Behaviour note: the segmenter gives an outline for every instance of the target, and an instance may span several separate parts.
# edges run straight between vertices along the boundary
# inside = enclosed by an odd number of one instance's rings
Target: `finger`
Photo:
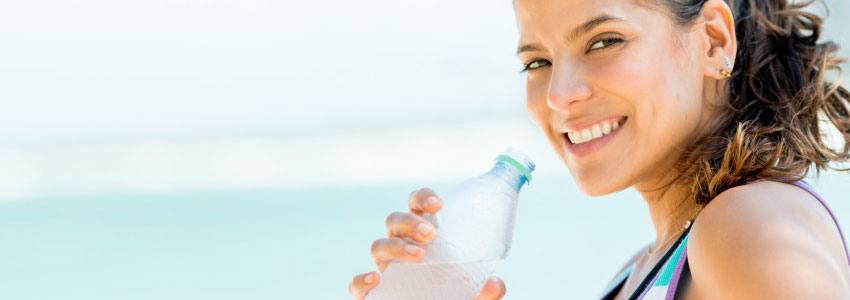
[[[361,300],[365,298],[366,294],[380,282],[380,274],[377,272],[368,272],[355,276],[352,280],[349,286],[349,293],[354,299]]]
[[[435,227],[421,216],[409,213],[399,212],[394,212],[389,215],[386,220],[386,226],[388,230],[388,236],[391,237],[410,238],[415,242],[423,245],[431,242],[435,237]]]
[[[506,292],[506,288],[504,282],[500,278],[496,277],[490,277],[480,291],[479,295],[473,300],[497,300],[501,299],[505,296]]]
[[[409,262],[415,262],[420,261],[425,250],[421,247],[406,241],[400,238],[392,237],[394,238],[383,238],[374,241],[371,247],[371,255],[378,268],[382,273],[391,260],[395,260]]]
[[[440,197],[432,190],[429,188],[425,187],[418,190],[413,191],[409,196],[408,202],[410,210],[415,214],[422,216],[426,213],[435,213],[441,209],[443,203]]]

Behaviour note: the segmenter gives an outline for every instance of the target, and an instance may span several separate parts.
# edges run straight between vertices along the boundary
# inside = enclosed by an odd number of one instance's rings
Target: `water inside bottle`
[[[489,172],[461,183],[443,194],[438,192],[444,199],[443,209],[433,216],[426,216],[436,227],[436,238],[428,246],[421,261],[413,263],[392,262],[382,274],[381,283],[370,292],[366,299],[373,300],[473,299],[499,263],[504,260],[511,245],[518,194],[520,190],[530,179],[535,166],[526,156],[509,150],[498,157],[494,166]]]
[[[393,263],[382,273],[381,285],[386,286],[385,289],[373,291],[377,294],[370,294],[368,299],[421,299],[468,300],[472,299],[478,294],[486,280],[503,260],[494,260],[459,263]]]

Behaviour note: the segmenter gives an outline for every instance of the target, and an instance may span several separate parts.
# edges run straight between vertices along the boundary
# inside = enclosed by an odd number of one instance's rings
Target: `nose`
[[[549,85],[547,103],[550,108],[557,111],[562,111],[567,109],[571,104],[589,99],[592,94],[590,86],[586,80],[579,71],[574,68],[562,67],[564,68],[556,68],[552,73]]]

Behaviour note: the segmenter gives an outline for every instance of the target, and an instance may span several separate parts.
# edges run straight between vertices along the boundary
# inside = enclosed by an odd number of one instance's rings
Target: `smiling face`
[[[617,0],[516,0],[515,7],[520,32],[519,57],[527,70],[527,107],[535,122],[542,128],[553,148],[568,167],[580,188],[589,195],[601,195],[621,190],[631,186],[651,188],[668,176],[672,166],[680,159],[684,150],[706,124],[710,113],[703,93],[706,80],[703,68],[706,48],[698,31],[679,26],[662,8],[649,7],[633,1]]]

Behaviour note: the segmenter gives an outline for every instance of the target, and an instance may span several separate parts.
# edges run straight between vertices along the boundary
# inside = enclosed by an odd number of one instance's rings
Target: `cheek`
[[[638,148],[629,151],[645,151],[647,138],[652,137],[661,128],[657,125],[665,116],[663,111],[665,106],[669,106],[671,99],[667,92],[670,82],[663,70],[666,61],[656,58],[662,56],[652,53],[653,49],[639,49],[635,47],[626,55],[619,56],[605,65],[598,68],[598,79],[602,82],[599,86],[604,86],[609,97],[617,99],[625,106],[629,115],[629,126],[628,130],[633,136],[625,146]]]
[[[626,99],[634,114],[634,120],[641,133],[652,133],[662,129],[668,130],[671,125],[677,124],[684,119],[689,119],[700,106],[701,95],[695,88],[694,77],[689,74],[697,74],[693,63],[688,61],[685,56],[684,49],[679,49],[672,41],[662,40],[649,43],[660,46],[647,46],[648,41],[640,45],[635,45],[627,55],[620,56],[606,65],[599,68],[600,79],[605,81],[607,86],[611,93],[622,99]]]
[[[533,75],[539,77],[529,77],[526,88],[527,103],[526,104],[528,111],[534,121],[543,131],[548,141],[555,151],[560,157],[564,152],[564,146],[561,134],[553,131],[551,126],[552,118],[554,113],[548,104],[548,89],[549,83],[547,75],[541,73]]]
[[[659,69],[664,67],[665,61],[656,57],[661,57],[651,51],[636,49],[641,45],[636,45],[627,55],[618,56],[597,67],[598,79],[605,82],[606,89],[620,99],[627,99],[632,108],[644,106],[658,99],[658,94],[664,90],[667,83],[665,77]]]
[[[548,125],[548,120],[550,115],[550,111],[547,102],[548,95],[547,90],[548,82],[543,78],[531,78],[527,81],[526,90],[527,101],[526,106],[529,113],[537,125],[545,129]]]
[[[599,86],[604,86],[609,97],[619,99],[626,108],[630,118],[627,131],[629,138],[618,144],[629,159],[625,160],[615,160],[614,164],[627,181],[635,180],[662,165],[667,165],[668,161],[679,157],[678,149],[683,148],[689,134],[695,130],[700,108],[701,94],[694,89],[693,67],[673,57],[680,55],[682,50],[669,49],[665,46],[651,47],[639,45],[643,48],[634,47],[627,55],[622,55],[606,64],[597,68]]]

